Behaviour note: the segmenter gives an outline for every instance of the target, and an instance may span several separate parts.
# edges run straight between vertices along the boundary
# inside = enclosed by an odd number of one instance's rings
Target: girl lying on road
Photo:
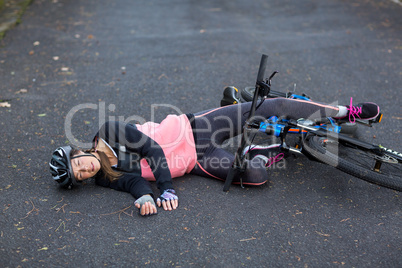
[[[53,152],[50,163],[50,170],[54,180],[64,187],[70,188],[89,178],[94,178],[96,184],[117,190],[128,192],[136,199],[135,205],[139,210],[141,215],[151,215],[157,213],[157,208],[162,206],[165,211],[178,208],[178,198],[172,183],[172,178],[179,177],[187,173],[207,177],[225,180],[234,159],[234,155],[220,147],[224,141],[240,134],[250,109],[251,103],[242,103],[199,112],[194,114],[168,115],[160,124],[151,122],[140,125],[136,125],[123,122],[106,122],[99,130],[93,139],[93,147],[88,150],[79,150],[68,146],[60,147]],[[349,116],[349,118],[371,119],[377,116],[380,108],[374,103],[361,103],[355,106],[334,106],[296,99],[275,98],[265,100],[257,110],[255,116],[267,118],[274,115],[292,118],[310,118],[314,115],[339,118]],[[253,158],[249,159],[242,183],[246,185],[260,185],[265,183],[268,178],[266,167],[268,160],[267,149],[260,147],[253,147]],[[161,194],[154,203],[154,195],[147,181],[155,181]],[[239,180],[234,179],[234,183],[239,185]]]

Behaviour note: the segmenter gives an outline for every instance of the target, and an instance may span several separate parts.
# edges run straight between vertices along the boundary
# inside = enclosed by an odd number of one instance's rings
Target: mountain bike
[[[246,168],[248,155],[252,148],[252,132],[260,132],[279,138],[279,143],[268,146],[284,153],[289,153],[306,156],[308,159],[320,162],[336,168],[346,173],[371,183],[402,192],[402,154],[396,151],[383,146],[369,143],[345,134],[353,132],[357,126],[361,124],[370,126],[375,123],[381,122],[382,116],[381,112],[374,120],[357,120],[352,125],[343,119],[323,118],[314,120],[304,119],[289,119],[273,116],[264,120],[255,120],[254,115],[259,103],[266,98],[277,98],[275,97],[310,99],[306,94],[298,95],[291,92],[287,93],[271,90],[271,81],[277,72],[273,72],[269,78],[264,81],[264,77],[268,56],[262,54],[255,87],[248,87],[240,93],[245,101],[252,101],[250,111],[242,132],[240,144],[236,152],[234,161],[226,179],[223,190],[228,191],[234,178],[241,178]],[[235,104],[241,101],[232,90],[231,92],[224,92],[224,96],[220,105]],[[299,136],[296,140],[289,143],[287,138],[289,134]],[[342,131],[345,126],[348,131]]]

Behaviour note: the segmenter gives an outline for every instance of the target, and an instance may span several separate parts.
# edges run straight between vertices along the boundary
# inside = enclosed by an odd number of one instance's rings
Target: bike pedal
[[[372,120],[374,124],[375,123],[380,123],[382,119],[383,115],[384,114],[380,113],[379,114],[376,118]]]
[[[356,119],[356,123],[357,123],[370,127],[372,127],[372,124],[376,123],[380,123],[382,119],[383,115],[382,113],[379,113],[377,117],[373,119],[368,120]]]

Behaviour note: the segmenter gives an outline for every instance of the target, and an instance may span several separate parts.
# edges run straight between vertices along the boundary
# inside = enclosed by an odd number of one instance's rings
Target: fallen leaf
[[[250,237],[252,238],[242,239],[241,238],[240,242],[248,241],[257,239],[254,237]]]
[[[7,102],[0,102],[0,107],[11,107],[11,105]]]
[[[39,117],[43,117],[46,116],[46,113],[42,114],[38,114]]]
[[[316,231],[317,234],[321,236],[329,237],[331,235],[327,234],[320,232]]]
[[[26,93],[29,91],[26,89],[21,89],[17,91],[16,90],[15,94]]]
[[[39,251],[48,250],[48,247],[44,247],[40,249],[37,250]]]

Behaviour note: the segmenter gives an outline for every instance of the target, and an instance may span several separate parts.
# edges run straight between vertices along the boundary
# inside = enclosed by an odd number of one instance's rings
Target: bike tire
[[[304,140],[304,144],[303,148],[311,155],[318,160],[326,164],[334,167],[348,174],[374,184],[391,189],[399,191],[402,191],[402,163],[386,152],[381,157],[386,161],[382,161],[381,173],[373,170],[372,168],[376,160],[380,159],[380,155],[370,152],[362,150],[356,147],[352,147],[350,144],[346,144],[310,133],[309,133]]]
[[[251,102],[253,99],[254,94],[255,90],[255,88],[253,87],[247,87],[242,90],[241,91],[241,97],[247,102]]]
[[[246,102],[250,102],[253,100],[255,89],[255,87],[247,87],[241,90],[241,96]],[[286,98],[287,96],[287,94],[282,92],[274,91],[270,91],[272,92],[268,94],[267,98],[273,98],[282,97]],[[261,99],[261,97],[258,98]]]

